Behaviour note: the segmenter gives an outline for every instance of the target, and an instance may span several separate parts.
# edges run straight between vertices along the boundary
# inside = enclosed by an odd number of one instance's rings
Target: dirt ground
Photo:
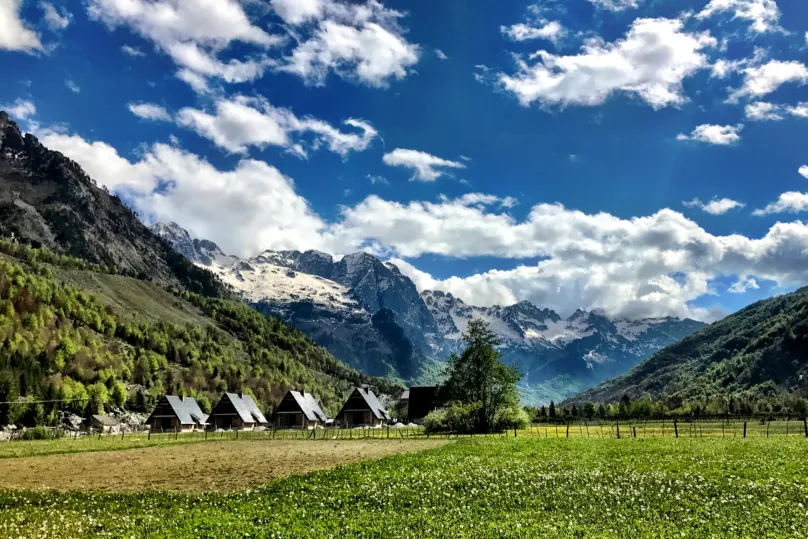
[[[230,491],[260,485],[278,477],[398,454],[423,450],[445,444],[445,440],[411,440],[403,441],[381,440],[325,441],[229,441],[112,451],[66,454],[26,458],[0,459],[0,489],[46,489],[114,492],[154,490],[181,492]]]

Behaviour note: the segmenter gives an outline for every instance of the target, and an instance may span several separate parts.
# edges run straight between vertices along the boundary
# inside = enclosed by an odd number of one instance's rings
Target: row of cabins
[[[210,415],[204,414],[194,398],[168,395],[161,397],[145,424],[154,432],[184,432],[209,429],[217,430],[224,429],[251,430],[259,426],[272,426],[277,429],[309,429],[334,424],[346,427],[380,427],[390,420],[389,414],[369,388],[355,388],[334,420],[329,419],[322,409],[322,402],[309,392],[288,391],[273,413],[271,422],[266,419],[251,396],[240,393],[225,393],[212,409]]]

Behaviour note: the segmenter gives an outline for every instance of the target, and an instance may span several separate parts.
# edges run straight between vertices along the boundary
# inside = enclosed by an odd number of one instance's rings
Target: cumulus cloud
[[[355,130],[350,132],[343,132],[324,121],[311,117],[298,118],[291,110],[273,106],[263,98],[240,96],[216,100],[214,114],[191,108],[183,108],[177,115],[177,124],[190,129],[231,153],[246,153],[250,145],[262,148],[270,145],[283,147],[292,153],[306,157],[308,148],[315,150],[323,147],[345,158],[350,152],[365,151],[379,134],[367,121],[351,118],[342,121],[345,126]],[[310,135],[311,143],[304,140],[303,135]]]
[[[20,15],[22,0],[2,0],[0,3],[0,50],[5,49],[7,50],[29,52],[42,51],[43,48],[38,34],[26,26]]]
[[[698,208],[712,215],[722,215],[733,209],[745,207],[745,204],[728,198],[714,199],[705,204],[697,198],[692,199],[694,200],[682,202],[684,206],[692,208]]]
[[[171,121],[171,116],[164,107],[150,103],[129,103],[127,106],[132,113],[141,118],[154,121]]]
[[[755,210],[753,214],[757,216],[763,216],[771,214],[786,213],[798,213],[808,210],[808,193],[796,192],[784,192],[779,196],[778,200],[765,206],[764,208]],[[802,174],[802,168],[800,173]]]
[[[170,56],[180,69],[178,73],[187,71],[201,78],[215,77],[228,82],[245,82],[260,77],[274,62],[263,51],[244,60],[232,59],[226,62],[219,60],[218,53],[236,42],[257,46],[262,51],[282,44],[285,38],[270,34],[252,23],[238,0],[88,0],[88,13],[91,18],[102,22],[110,28],[127,27],[142,37],[152,42],[157,49]]]
[[[40,2],[39,5],[43,12],[43,18],[49,29],[53,31],[60,31],[66,29],[69,25],[72,19],[72,14],[63,7],[58,11],[51,3],[45,2]]]
[[[677,212],[665,208],[650,216],[622,219],[605,213],[587,214],[555,204],[536,204],[526,219],[519,221],[505,213],[471,205],[459,200],[444,200],[439,203],[417,202],[403,204],[370,197],[354,207],[344,209],[341,223],[332,226],[331,233],[345,241],[353,236],[354,247],[371,246],[400,259],[432,254],[459,257],[488,256],[543,259],[535,265],[523,265],[509,271],[494,270],[471,276],[439,280],[396,260],[396,264],[421,287],[448,290],[470,302],[483,305],[506,304],[525,299],[566,313],[578,307],[599,307],[614,315],[647,316],[701,316],[705,314],[690,307],[689,302],[712,291],[710,281],[719,275],[749,275],[782,283],[804,283],[808,277],[808,268],[804,263],[808,240],[808,225],[801,223],[777,223],[759,240],[738,235],[714,236]]]
[[[808,118],[808,103],[800,103],[794,106],[790,106],[786,108],[787,112],[793,116],[804,118]]]
[[[71,79],[65,79],[65,84],[70,91],[74,93],[80,93],[81,90],[79,86]]]
[[[798,169],[798,173],[804,177],[804,178],[808,179],[808,165],[803,165]]]
[[[757,102],[753,103],[750,103],[745,106],[745,115],[749,120],[762,121],[766,120],[771,121],[778,121],[783,119],[779,106],[766,102]]]
[[[114,148],[102,142],[89,142],[76,135],[71,136],[50,132],[41,137],[45,146],[62,152],[78,162],[98,184],[123,195],[149,220],[173,220],[181,223],[200,237],[215,239],[225,251],[244,256],[252,256],[265,249],[292,249],[323,248],[320,232],[325,223],[311,210],[307,201],[295,192],[293,181],[265,162],[248,159],[242,160],[233,169],[220,170],[196,155],[165,144],[155,144],[147,148],[134,162],[119,155]]]
[[[721,126],[723,125],[704,124],[696,127],[689,136],[680,132],[677,136],[677,140],[689,140],[716,145],[731,145],[737,143],[741,138],[739,133],[743,128],[743,124]]]
[[[749,289],[752,279],[772,280],[783,286],[808,282],[805,254],[808,249],[808,225],[800,222],[774,224],[762,238],[750,238],[737,234],[716,237],[680,213],[665,208],[647,216],[625,219],[605,213],[588,214],[556,204],[536,204],[522,220],[507,213],[514,200],[484,193],[470,193],[458,198],[441,197],[437,202],[412,201],[406,204],[371,196],[353,206],[344,206],[338,219],[329,223],[313,212],[305,199],[296,192],[293,181],[262,161],[243,159],[233,167],[222,171],[196,155],[169,145],[156,144],[142,148],[136,159],[126,159],[108,144],[56,132],[38,133],[44,144],[77,160],[98,183],[125,196],[148,220],[177,220],[199,236],[214,240],[229,252],[249,257],[267,248],[315,248],[337,254],[365,250],[395,258],[400,270],[414,279],[418,287],[445,289],[474,304],[512,303],[523,298],[566,314],[577,308],[601,308],[616,316],[710,316],[710,310],[692,307],[692,300],[713,292],[713,280],[719,276],[737,276]],[[539,259],[538,263],[520,265],[510,270],[493,270],[471,276],[437,279],[413,267],[405,260],[430,254],[458,257],[489,256]]]
[[[434,51],[435,55],[441,60],[447,60],[450,58],[441,50],[436,48]]]
[[[408,42],[398,22],[405,14],[386,7],[376,0],[370,0],[366,3],[345,3],[334,0],[274,0],[270,3],[277,15],[303,36],[276,69],[298,75],[308,84],[323,85],[330,73],[374,87],[386,87],[391,79],[403,79],[420,59],[420,46]]]
[[[545,39],[550,41],[556,43],[566,35],[567,31],[558,21],[543,21],[537,26],[533,26],[528,24],[520,23],[509,26],[501,26],[500,30],[505,36],[514,41],[523,41],[541,39]]]
[[[625,37],[608,44],[600,38],[591,38],[586,40],[579,54],[566,56],[553,54],[544,50],[537,51],[527,59],[517,58],[517,71],[513,74],[499,73],[497,77],[500,87],[514,94],[524,107],[536,102],[546,106],[561,106],[574,105],[593,106],[601,104],[617,92],[637,97],[656,109],[684,104],[687,100],[682,85],[683,80],[709,66],[707,56],[702,52],[705,48],[717,46],[717,41],[707,33],[685,33],[681,19],[655,19],[642,18],[634,21]]]
[[[695,16],[699,19],[705,19],[720,13],[729,12],[733,14],[733,19],[745,20],[750,22],[749,30],[756,33],[762,33],[776,31],[783,31],[779,24],[780,12],[775,0],[712,0]]]
[[[785,83],[795,83],[802,85],[808,83],[808,68],[803,64],[797,61],[789,61],[771,60],[764,64],[755,64],[742,69],[744,76],[743,82],[741,87],[731,91],[728,102],[736,102],[742,97],[760,98],[773,92]]]
[[[441,176],[447,173],[444,169],[448,168],[463,169],[467,167],[462,163],[448,160],[440,158],[425,152],[409,149],[402,149],[398,148],[388,153],[383,156],[383,162],[388,165],[409,168],[414,170],[414,176],[410,179],[428,182],[434,181]]]
[[[598,8],[614,12],[618,12],[633,8],[637,8],[643,0],[590,0],[588,1]]]
[[[36,107],[31,101],[18,98],[13,103],[5,104],[0,104],[0,110],[5,110],[9,115],[12,120],[24,120],[36,114]]]

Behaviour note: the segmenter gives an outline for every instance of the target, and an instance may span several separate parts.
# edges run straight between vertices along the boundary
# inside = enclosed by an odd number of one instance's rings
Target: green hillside
[[[175,290],[150,282],[102,272],[108,270],[76,259],[0,241],[0,342],[0,402],[12,401],[16,404],[0,404],[0,424],[54,424],[61,410],[84,415],[117,406],[144,412],[163,392],[182,393],[200,398],[203,405],[216,399],[224,390],[244,390],[252,393],[267,408],[277,403],[288,388],[303,388],[320,396],[328,408],[334,409],[352,384],[369,383],[386,392],[397,392],[396,387],[352,370],[297,331],[277,319],[266,318],[239,301],[199,296],[192,292]]]
[[[572,398],[569,402],[615,402],[627,395],[633,399],[646,395],[657,399],[666,398],[693,400],[708,400],[716,396],[734,396],[741,399],[773,396],[782,393],[795,393],[802,396],[808,393],[808,287],[795,292],[758,302],[658,352],[624,375],[609,380]]]

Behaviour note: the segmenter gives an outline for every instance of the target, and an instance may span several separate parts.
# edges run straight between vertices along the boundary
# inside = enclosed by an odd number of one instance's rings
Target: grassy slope
[[[297,331],[284,324],[269,320],[236,300],[203,299],[196,295],[196,301],[209,302],[208,306],[198,303],[194,304],[166,290],[159,284],[121,276],[67,268],[38,262],[37,267],[46,267],[52,276],[46,279],[58,286],[79,289],[91,294],[103,305],[110,307],[117,318],[131,324],[166,322],[181,327],[216,327],[224,338],[221,344],[233,359],[229,367],[262,379],[261,385],[265,388],[258,396],[268,404],[276,404],[287,387],[303,387],[320,395],[332,413],[352,386],[359,383],[374,383],[373,379],[363,376],[336,360]],[[1,259],[20,266],[28,273],[35,274],[36,270],[29,262],[0,253]],[[213,389],[208,385],[196,388],[207,394],[211,400],[216,399],[223,389]],[[110,345],[118,340],[93,332],[96,339]],[[185,372],[186,387],[195,387],[187,380],[197,380],[199,376]],[[269,363],[251,361],[251,357],[269,358]],[[229,384],[231,391],[240,389],[231,377]],[[175,375],[182,370],[180,365],[172,365]],[[388,391],[390,386],[387,382],[377,381]],[[202,312],[203,308],[213,309],[209,316]],[[280,372],[271,365],[283,364]],[[83,383],[88,384],[95,380],[84,378]],[[89,327],[80,323],[85,330],[92,333]],[[3,345],[0,341],[0,354]]]
[[[572,398],[570,402],[598,401],[603,402],[618,401],[625,393],[634,398],[647,394],[656,397],[667,395],[685,398],[708,398],[718,395],[752,396],[772,394],[779,391],[804,393],[806,389],[802,380],[808,373],[808,287],[795,292],[758,302],[658,352],[624,375],[609,380]]]
[[[455,538],[592,537],[605,538],[744,537],[757,538],[804,537],[808,534],[808,487],[803,480],[808,474],[804,439],[739,441],[658,439],[652,440],[577,440],[477,439],[447,445],[443,448],[279,480],[263,487],[229,495],[212,494],[195,496],[162,494],[112,495],[92,493],[0,493],[0,536],[75,537],[91,537],[103,532],[118,537],[256,537],[297,538],[318,537]]]

